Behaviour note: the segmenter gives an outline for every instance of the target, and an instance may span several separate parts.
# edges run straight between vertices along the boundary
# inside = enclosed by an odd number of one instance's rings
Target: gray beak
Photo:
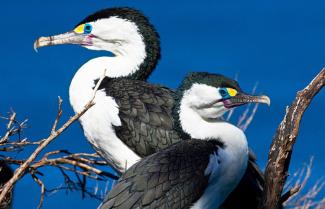
[[[242,93],[240,93],[235,96],[227,100],[224,100],[224,103],[225,107],[230,108],[234,107],[239,106],[250,103],[258,103],[267,104],[269,107],[271,103],[271,102],[270,98],[268,96],[264,95],[260,96],[256,96]]]
[[[42,47],[49,46],[65,44],[73,44],[86,45],[91,44],[84,41],[86,40],[86,36],[82,34],[78,34],[72,31],[70,32],[69,32],[57,35],[46,37],[39,37],[34,43],[34,49],[37,53],[37,49]]]

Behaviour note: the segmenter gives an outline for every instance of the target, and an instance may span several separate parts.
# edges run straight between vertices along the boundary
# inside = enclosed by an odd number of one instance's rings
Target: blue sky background
[[[63,121],[73,114],[68,99],[68,90],[71,79],[78,68],[89,59],[104,54],[100,52],[90,51],[77,46],[60,46],[41,49],[39,53],[33,51],[33,42],[39,36],[56,34],[70,30],[83,18],[93,12],[103,8],[118,6],[129,6],[142,10],[156,27],[161,36],[162,50],[162,58],[159,65],[149,80],[154,83],[160,83],[170,87],[176,87],[187,71],[207,71],[224,74],[233,78],[238,73],[240,84],[244,90],[250,91],[258,80],[259,84],[257,92],[268,94],[272,101],[271,108],[260,107],[254,121],[246,132],[250,145],[258,157],[259,165],[264,168],[270,143],[275,131],[285,112],[285,106],[290,104],[297,90],[302,89],[325,65],[325,2],[320,0],[308,1],[295,0],[281,1],[252,0],[248,1],[230,0],[173,1],[149,0],[128,1],[124,0],[58,0],[54,1],[28,0],[1,1],[0,26],[1,49],[0,54],[0,113],[4,114],[13,107],[21,119],[28,118],[30,127],[25,134],[29,138],[36,140],[48,135],[57,110],[57,96],[61,96],[64,101]],[[325,110],[325,92],[323,91],[314,100],[303,118],[298,141],[295,147],[290,170],[293,172],[307,162],[311,156],[315,156],[311,184],[324,175],[325,167],[324,149],[325,145]],[[44,208],[96,208],[99,202],[88,198],[82,200],[79,192],[66,194],[62,192],[45,198]],[[39,187],[27,176],[16,186],[14,209],[36,208],[39,198]],[[50,146],[51,149],[66,148],[72,151],[92,152],[77,122]],[[44,170],[47,186],[57,185],[63,181],[56,171],[49,169]],[[325,196],[324,190],[320,195]]]

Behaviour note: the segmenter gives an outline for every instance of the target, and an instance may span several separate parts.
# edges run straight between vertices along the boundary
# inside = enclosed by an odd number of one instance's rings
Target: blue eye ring
[[[90,34],[92,30],[92,25],[88,23],[86,25],[85,23],[84,30],[84,34]]]
[[[223,99],[226,99],[230,97],[227,90],[225,89],[227,88],[220,88],[219,91],[220,96],[221,95]]]

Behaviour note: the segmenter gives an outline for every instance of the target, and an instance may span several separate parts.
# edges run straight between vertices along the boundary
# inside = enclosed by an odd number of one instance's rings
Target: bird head
[[[35,49],[46,46],[64,44],[77,44],[92,50],[105,50],[110,51],[114,54],[118,55],[121,51],[123,45],[127,45],[132,43],[146,46],[147,42],[151,42],[155,43],[156,47],[159,47],[159,37],[153,26],[152,26],[147,17],[143,15],[140,11],[125,7],[121,8],[112,8],[101,10],[90,15],[75,26],[71,31],[58,35],[38,38],[34,44]]]
[[[62,34],[44,37],[39,37],[34,43],[34,48],[37,52],[38,48],[55,45],[70,44],[76,44],[91,50],[101,50],[108,51],[118,57],[123,56],[128,57],[134,60],[139,60],[139,69],[145,71],[143,75],[144,79],[149,75],[156,65],[160,57],[160,45],[159,36],[155,29],[146,16],[143,15],[140,11],[130,8],[123,7],[121,8],[112,8],[101,10],[87,17],[79,23],[71,30]]]
[[[196,112],[204,119],[210,119],[217,118],[221,117],[224,113],[233,108],[243,105],[251,103],[261,103],[265,104],[270,105],[270,100],[268,96],[263,95],[257,96],[248,94],[243,92],[240,87],[236,81],[219,74],[213,74],[200,72],[198,73],[192,73],[187,76],[178,90],[178,94],[180,98],[180,108],[184,107],[189,108]]]

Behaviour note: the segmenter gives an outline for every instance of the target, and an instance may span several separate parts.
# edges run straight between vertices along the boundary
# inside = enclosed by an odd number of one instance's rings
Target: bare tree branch
[[[295,144],[299,129],[300,122],[304,112],[308,107],[314,97],[322,88],[325,84],[325,67],[311,82],[307,87],[297,93],[297,96],[289,108],[287,108],[285,116],[283,120],[280,124],[274,137],[271,145],[268,160],[268,162],[265,173],[265,186],[260,207],[262,209],[272,209],[281,208],[282,204],[280,200],[288,174],[287,174],[290,162],[293,145]]]
[[[27,120],[24,121],[20,123],[16,120],[16,113],[12,111],[12,112],[8,118],[6,117],[1,116],[0,118],[7,120],[8,120],[7,127],[7,131],[5,135],[0,139],[0,145],[4,144],[8,142],[9,138],[10,137],[18,133],[19,137],[21,132],[26,126]]]
[[[58,111],[57,116],[55,120],[51,130],[51,134],[54,134],[57,126],[58,122],[59,121],[62,114],[62,105],[63,99],[62,101],[61,97],[58,97],[58,105],[59,103],[58,107]]]
[[[34,174],[31,174],[32,177],[37,184],[39,184],[39,185],[41,188],[41,195],[39,203],[37,209],[40,209],[42,205],[44,199],[45,191],[45,186],[43,182]]]
[[[40,144],[38,146],[28,158],[28,159],[23,162],[20,167],[16,169],[12,178],[4,185],[0,194],[0,203],[3,201],[7,193],[11,192],[14,185],[20,178],[22,178],[32,163],[40,153],[43,150],[56,138],[64,131],[73,123],[77,120],[89,109],[95,104],[94,101],[96,94],[100,84],[104,78],[106,73],[106,69],[105,69],[102,76],[94,89],[93,95],[89,102],[87,103],[81,111],[77,113],[67,121],[58,129],[56,131],[56,127],[62,113],[62,101],[59,97],[59,104],[58,113],[55,120],[51,130],[51,134],[47,138],[40,140]],[[9,122],[8,127],[11,127],[12,122],[15,118],[16,114],[13,114]],[[74,162],[68,162],[78,164],[79,167],[85,167],[90,168],[87,165]],[[36,176],[33,176],[34,180],[40,185],[43,183],[37,180]]]
[[[29,166],[36,158],[43,149],[58,136],[64,131],[74,122],[80,118],[88,109],[94,105],[93,100],[91,100],[91,101],[87,103],[83,110],[76,114],[72,117],[56,131],[55,131],[47,138],[40,141],[43,141],[35,150],[30,156],[15,172],[13,177],[7,182],[2,191],[0,195],[0,202],[3,200],[7,192],[11,191],[11,190],[13,186],[24,174],[26,170]]]

